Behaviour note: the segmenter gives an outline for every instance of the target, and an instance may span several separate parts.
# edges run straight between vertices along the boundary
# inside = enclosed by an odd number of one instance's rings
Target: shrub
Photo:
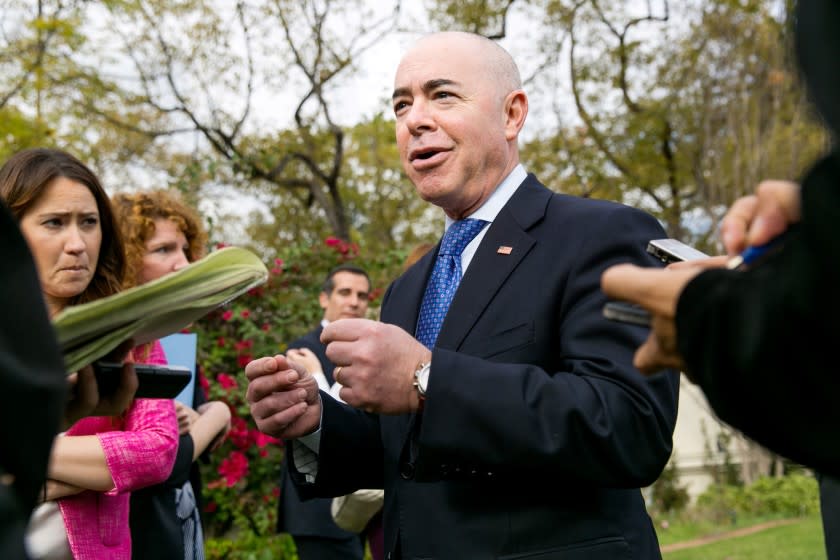
[[[208,539],[208,556],[219,558],[263,558],[236,552],[257,544],[281,551],[271,558],[286,558],[284,541],[264,540],[275,531],[281,461],[283,456],[282,442],[259,432],[250,416],[245,396],[247,381],[244,375],[244,366],[255,357],[274,355],[285,351],[287,344],[313,328],[323,316],[317,300],[320,287],[329,269],[342,262],[351,261],[369,272],[372,283],[371,317],[376,318],[376,307],[385,287],[398,273],[403,254],[395,252],[367,257],[361,255],[358,246],[329,237],[322,246],[290,245],[279,251],[278,257],[268,264],[270,278],[268,282],[202,319],[193,328],[199,335],[198,361],[201,381],[210,399],[226,401],[232,412],[232,428],[228,438],[202,468],[206,507],[203,515]]]
[[[669,513],[682,511],[687,505],[690,499],[688,492],[684,486],[679,485],[679,474],[675,459],[673,457],[651,489],[651,498],[653,502],[653,506],[657,513]]]
[[[800,473],[778,478],[762,477],[749,486],[713,485],[698,497],[697,505],[710,513],[713,517],[726,519],[741,514],[760,516],[781,516],[790,517],[811,515],[819,513],[819,497],[817,481],[811,476]]]

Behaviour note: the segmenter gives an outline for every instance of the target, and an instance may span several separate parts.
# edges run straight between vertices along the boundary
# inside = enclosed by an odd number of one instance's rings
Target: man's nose
[[[427,100],[420,99],[415,99],[412,103],[407,112],[404,121],[409,131],[413,135],[418,135],[425,131],[433,130],[435,125],[430,106]]]

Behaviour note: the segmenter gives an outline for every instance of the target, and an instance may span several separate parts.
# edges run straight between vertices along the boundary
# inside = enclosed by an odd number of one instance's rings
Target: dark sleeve
[[[172,472],[168,478],[163,484],[170,487],[182,487],[190,478],[191,467],[193,462],[194,447],[194,443],[191,435],[187,433],[179,436],[178,447],[175,461]]]
[[[837,318],[840,311],[840,239],[836,230],[840,220],[840,168],[834,159],[826,159],[815,167],[803,184],[802,222],[787,233],[782,251],[747,272],[716,270],[703,273],[689,283],[678,301],[677,326],[679,348],[685,359],[689,376],[701,386],[719,417],[758,442],[791,459],[836,476],[840,474],[840,446],[836,445],[840,414],[836,396],[840,393],[840,376],[836,375]]]
[[[44,481],[52,440],[58,430],[64,411],[66,381],[62,357],[48,316],[33,262],[15,221],[4,205],[0,204],[0,248],[4,261],[0,271],[0,389],[0,423],[8,428],[0,431],[0,470],[13,474],[22,512],[29,512]]]
[[[306,499],[313,497],[330,497],[344,495],[361,488],[383,488],[383,453],[378,416],[355,409],[334,399],[321,390],[323,408],[320,452],[318,458],[318,473],[315,483],[306,483],[305,477],[296,469],[294,459],[288,462],[290,475],[297,487],[301,498]],[[286,441],[286,452],[294,458],[292,441]]]
[[[534,320],[534,330],[519,348],[494,354],[503,343],[499,338],[469,345],[467,340],[458,351],[434,347],[426,404],[417,440],[416,478],[423,481],[459,477],[458,473],[482,473],[492,476],[532,477],[559,476],[609,487],[638,487],[652,483],[660,474],[671,453],[679,378],[673,371],[645,379],[632,365],[633,353],[647,335],[647,329],[606,320],[601,311],[607,300],[600,288],[600,275],[608,266],[621,262],[655,265],[645,248],[649,239],[665,237],[660,225],[650,215],[618,205],[592,213],[588,220],[563,225],[569,238],[572,230],[578,248],[574,253],[560,252],[553,244],[563,236],[543,232],[532,260],[545,263],[564,260],[562,277],[547,264],[517,279],[514,273],[486,312],[507,327],[511,316],[521,317],[525,308]],[[545,293],[535,286],[550,281]]]

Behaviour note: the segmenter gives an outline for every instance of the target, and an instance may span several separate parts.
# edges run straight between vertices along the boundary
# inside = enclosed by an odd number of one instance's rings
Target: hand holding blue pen
[[[740,254],[730,259],[727,263],[726,268],[733,270],[743,270],[751,266],[782,248],[785,236],[784,233],[764,244],[756,246],[749,247]]]

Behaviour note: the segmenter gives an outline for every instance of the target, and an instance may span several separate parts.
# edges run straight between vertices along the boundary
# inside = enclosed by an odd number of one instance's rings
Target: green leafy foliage
[[[690,498],[686,488],[680,484],[679,475],[679,469],[673,456],[668,465],[654,484],[651,489],[651,496],[653,503],[653,508],[656,512],[665,514],[682,511],[688,505]]]
[[[398,274],[404,254],[398,251],[367,254],[356,245],[331,237],[315,245],[291,244],[277,250],[277,256],[267,264],[271,274],[267,284],[254,289],[225,307],[210,314],[194,326],[199,338],[198,360],[209,399],[225,401],[232,411],[232,429],[225,443],[211,455],[210,463],[203,466],[206,502],[205,521],[209,537],[225,537],[246,543],[269,537],[275,529],[281,463],[283,458],[282,442],[259,432],[250,416],[245,396],[247,384],[243,369],[252,359],[283,353],[289,343],[317,325],[323,315],[317,301],[320,287],[329,270],[340,263],[350,262],[367,270],[372,281],[370,318],[375,319],[384,289]],[[227,545],[220,541],[213,545],[221,558],[252,558],[248,556],[228,556]]]
[[[713,485],[697,498],[697,507],[707,510],[712,517],[724,519],[740,515],[778,515],[788,517],[814,515],[819,513],[819,497],[817,481],[811,476],[799,472],[783,477],[762,477],[749,486]]]

